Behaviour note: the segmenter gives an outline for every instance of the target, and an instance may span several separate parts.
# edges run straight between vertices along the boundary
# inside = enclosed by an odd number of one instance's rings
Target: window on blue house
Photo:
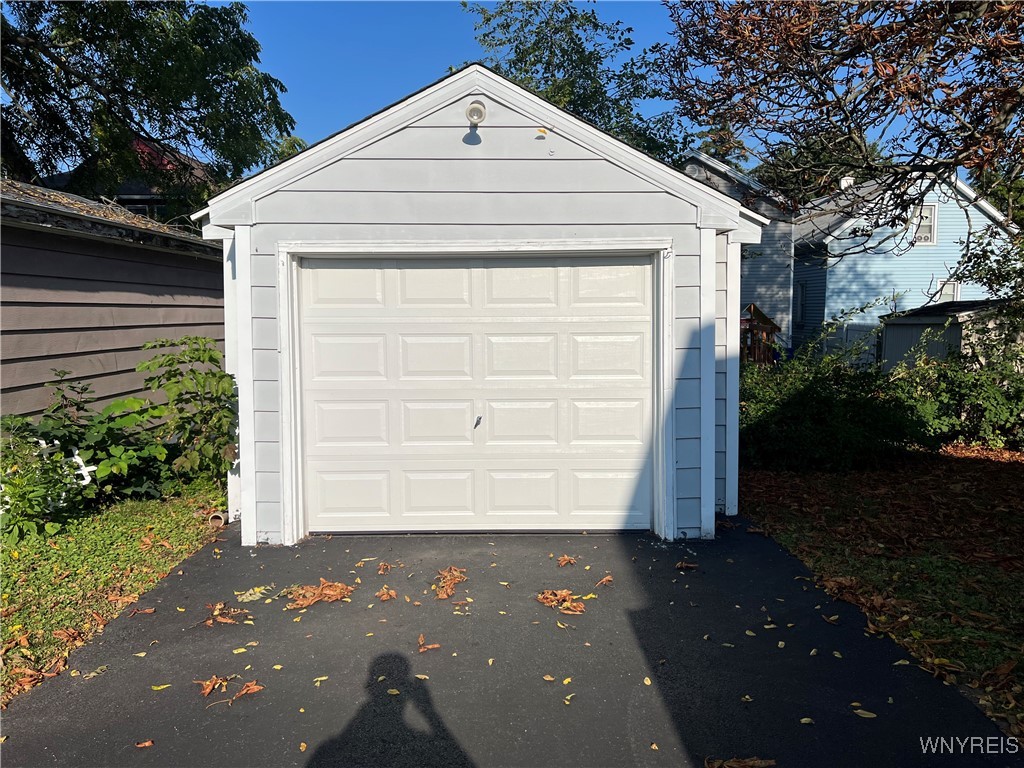
[[[802,282],[796,282],[794,286],[792,311],[794,324],[803,324],[805,316],[806,298],[806,285]]]
[[[914,239],[913,241],[915,245],[933,245],[937,243],[936,232],[936,220],[937,206],[933,204],[929,205],[924,205],[916,207],[914,220],[912,224],[914,228]]]
[[[957,301],[960,299],[960,282],[952,280],[945,280],[940,282],[939,287],[939,292],[936,299],[938,302]]]

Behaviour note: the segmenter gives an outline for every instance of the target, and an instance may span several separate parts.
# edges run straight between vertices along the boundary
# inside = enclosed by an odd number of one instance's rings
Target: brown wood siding
[[[68,378],[91,384],[99,408],[122,396],[149,394],[142,388],[143,376],[134,370],[136,364],[152,355],[141,351],[142,343],[158,338],[176,338],[186,334],[207,336],[224,341],[222,268],[219,261],[140,247],[114,241],[96,240],[61,232],[43,232],[4,225],[0,245],[0,409],[4,413],[37,414],[51,401],[52,389],[44,385],[54,379],[52,369],[72,371]]]

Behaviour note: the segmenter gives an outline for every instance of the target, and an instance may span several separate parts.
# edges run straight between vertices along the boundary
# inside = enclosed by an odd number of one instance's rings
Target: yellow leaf
[[[179,612],[185,612],[186,609],[181,607],[176,607],[176,610]]]
[[[730,643],[722,643],[721,645],[724,647],[730,648],[734,648],[735,646],[734,644]]]
[[[556,678],[548,674],[547,674],[543,676],[543,679],[550,682],[555,680]]]
[[[251,641],[247,643],[246,642],[246,647],[256,647],[259,645],[259,641]]]
[[[320,677],[314,678],[314,683],[315,687],[319,687],[322,682],[327,680],[330,678],[327,676],[322,676]]]
[[[567,706],[568,705],[570,704],[571,700],[575,695],[576,694],[569,694],[568,696],[564,698],[564,702]]]
[[[865,718],[873,718],[877,717],[877,715],[869,711],[861,709],[857,709],[853,712],[860,717]]]
[[[651,750],[658,751],[659,749],[658,745],[656,743],[652,742],[650,746]]]
[[[562,683],[563,685],[567,685],[572,682],[572,677],[568,677],[564,679],[563,679]]]
[[[819,653],[818,652],[816,648],[814,649],[812,649],[809,654],[811,656],[815,656]]]
[[[653,685],[652,684],[652,680],[648,677],[643,678],[643,683],[647,686]]]
[[[9,629],[11,633],[15,633],[20,630],[22,629],[23,625],[21,624],[17,624],[15,625],[9,628]]]
[[[842,659],[842,654],[838,651],[833,651],[833,656],[837,658]]]
[[[498,611],[499,615],[507,615],[507,612],[505,611]]]
[[[251,620],[244,620],[244,622],[243,623],[247,625],[254,625],[254,622]]]
[[[910,661],[905,659],[902,659],[897,661],[892,665],[908,665],[911,663]]]
[[[594,593],[590,593],[580,598],[583,600],[589,600],[594,599],[598,597],[598,595]]]
[[[592,568],[591,567],[590,565],[586,565],[585,567],[584,565],[584,570],[588,571]]]
[[[850,703],[851,708],[852,707],[860,707],[862,706],[861,702],[857,701],[854,701]]]
[[[806,717],[802,718],[801,718],[799,722],[806,725],[809,724],[814,724],[815,721],[812,718]]]
[[[488,666],[493,666],[494,660],[495,659],[492,658],[488,659]]]
[[[366,637],[373,637],[374,635],[374,633],[370,632],[371,633],[366,633]]]
[[[305,709],[303,708],[299,708],[299,713],[304,713],[305,711]]]
[[[237,648],[232,651],[234,655],[235,654],[239,654],[248,652],[246,648]]]
[[[300,753],[301,752],[305,752],[307,748],[307,744],[305,742],[301,742],[299,746]]]
[[[272,602],[272,599],[268,598],[264,600],[265,604],[268,604]]]
[[[276,670],[280,670],[284,667],[282,665],[278,664],[274,665],[273,664],[273,669]]]
[[[293,617],[293,622],[300,622],[302,618],[302,616],[300,615]]]
[[[752,697],[748,695],[743,695],[745,696],[741,697],[741,701],[748,702],[748,703],[753,701]]]
[[[11,550],[10,553],[11,557],[15,559],[19,559],[20,557],[20,553],[16,550]]]
[[[783,641],[779,641],[777,645],[781,649],[785,647],[785,642]]]
[[[172,686],[169,684],[164,684],[162,685],[157,685],[151,686],[151,690],[156,691],[160,691],[168,688]]]
[[[507,587],[509,586],[509,582],[499,581],[498,584]]]
[[[79,670],[71,670],[69,674],[70,674],[71,677],[77,677],[81,674]]]
[[[756,636],[756,634],[752,631],[748,629],[748,630],[744,631],[747,636]]]
[[[146,652],[140,652],[138,653],[132,654],[137,657],[144,657],[147,655]]]
[[[401,692],[397,689],[392,688],[387,690],[388,695],[399,695]]]
[[[371,609],[374,605],[373,603],[367,605],[367,609]]]
[[[414,676],[416,677],[414,678],[421,680],[429,680],[429,676],[424,674],[418,674]]]
[[[246,670],[250,670],[252,669],[252,665],[248,665],[243,669]]]

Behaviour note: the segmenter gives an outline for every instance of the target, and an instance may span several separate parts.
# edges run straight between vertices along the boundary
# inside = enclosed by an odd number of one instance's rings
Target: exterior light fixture
[[[466,115],[471,125],[476,126],[480,124],[485,120],[487,111],[484,103],[478,100],[474,100],[466,109]]]

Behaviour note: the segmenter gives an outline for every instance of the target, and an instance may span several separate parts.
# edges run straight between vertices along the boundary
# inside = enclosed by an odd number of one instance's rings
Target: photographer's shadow
[[[426,685],[412,675],[409,662],[399,654],[384,654],[377,657],[371,665],[366,684],[369,697],[342,733],[319,746],[308,761],[307,768],[379,766],[470,768],[474,765],[444,724],[434,707]],[[413,718],[426,724],[426,731],[410,727],[406,720],[407,704],[411,704]],[[388,690],[398,690],[398,694],[390,694]]]

